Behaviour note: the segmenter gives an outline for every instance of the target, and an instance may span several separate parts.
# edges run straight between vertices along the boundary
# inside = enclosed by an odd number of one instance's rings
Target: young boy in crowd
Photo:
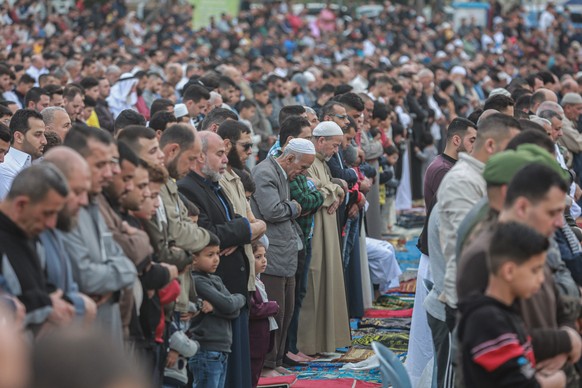
[[[249,332],[251,356],[252,382],[253,387],[257,386],[264,364],[266,356],[273,346],[273,332],[279,328],[274,317],[279,312],[279,305],[274,301],[269,301],[264,285],[260,279],[260,274],[264,272],[267,266],[266,247],[262,241],[257,241],[252,244],[253,253],[255,261],[256,285],[256,291],[251,295],[250,312]]]
[[[240,308],[244,306],[246,302],[245,296],[238,294],[231,295],[220,278],[214,274],[219,264],[220,242],[217,236],[211,233],[209,241],[201,251],[194,252],[193,267],[193,279],[198,297],[207,302],[201,309],[202,313],[193,319],[191,329],[192,338],[198,341],[201,349],[189,360],[189,367],[194,377],[193,388],[224,388],[228,355],[231,351],[232,339],[231,321],[239,315]]]
[[[548,239],[532,229],[522,224],[511,222],[499,224],[491,240],[489,251],[489,283],[484,295],[477,294],[460,304],[461,320],[459,324],[459,335],[464,383],[468,387],[564,387],[567,380],[563,371],[554,371],[536,370],[536,363],[530,338],[522,320],[514,308],[514,302],[519,298],[528,298],[538,291],[544,280],[543,270],[549,245]]]
[[[188,380],[187,367],[188,359],[194,356],[198,350],[200,346],[198,342],[189,338],[186,333],[190,326],[191,321],[193,317],[200,313],[203,305],[200,298],[197,303],[191,302],[189,304],[188,313],[175,312],[173,320],[170,325],[170,337],[168,343],[168,353],[164,372],[163,383],[163,388],[181,388],[186,387]]]

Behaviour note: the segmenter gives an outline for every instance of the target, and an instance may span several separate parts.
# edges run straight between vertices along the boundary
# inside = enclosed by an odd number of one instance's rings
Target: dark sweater
[[[24,305],[26,309],[26,324],[33,330],[43,323],[52,311],[52,303],[49,295],[51,291],[46,282],[45,278],[36,249],[36,242],[28,237],[10,218],[0,212],[0,259],[0,275],[4,276],[10,290]]]
[[[463,375],[465,386],[474,388],[485,387],[540,387],[535,377],[535,360],[530,337],[527,332],[522,320],[512,307],[490,297],[478,294],[474,294],[463,302],[459,303],[459,308],[462,313],[458,331],[461,354]]]
[[[209,302],[213,307],[213,312],[208,314],[202,313],[194,318],[191,327],[191,331],[193,338],[199,342],[201,349],[209,351],[216,351],[230,353],[232,341],[232,333],[231,320],[237,318],[240,310],[246,303],[246,297],[240,294],[230,294],[219,276],[195,271],[192,273],[197,294],[201,299]]]

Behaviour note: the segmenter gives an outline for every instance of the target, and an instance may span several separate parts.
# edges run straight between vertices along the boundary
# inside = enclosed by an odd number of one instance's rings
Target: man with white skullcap
[[[294,180],[298,175],[303,173],[311,166],[315,159],[315,147],[310,140],[296,138],[289,141],[281,156],[277,158],[270,156],[253,168],[252,173],[256,186],[256,190],[251,199],[251,208],[256,217],[263,220],[268,225],[266,234],[269,240],[267,255],[269,259],[269,265],[261,277],[270,300],[276,301],[280,307],[275,319],[279,329],[275,332],[273,348],[267,356],[265,366],[278,372],[286,372],[282,369],[288,327],[293,315],[295,292],[295,276],[297,268],[297,252],[302,249],[302,235],[294,221],[302,214],[302,208],[298,202],[290,199],[289,182]]]
[[[324,121],[317,125],[313,131],[312,141],[315,147],[316,157],[312,165],[307,172],[307,176],[315,182],[319,191],[324,196],[324,203],[315,214],[315,219],[312,243],[312,255],[308,275],[308,287],[299,318],[299,326],[301,330],[298,337],[298,348],[309,355],[321,352],[329,352],[341,347],[348,346],[351,340],[350,335],[340,245],[337,222],[337,218],[335,213],[345,194],[343,188],[333,182],[326,162],[338,150],[343,138],[343,133],[339,125],[330,121]]]

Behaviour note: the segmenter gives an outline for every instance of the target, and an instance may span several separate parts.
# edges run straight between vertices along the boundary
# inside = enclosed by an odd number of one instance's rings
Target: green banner
[[[192,5],[194,6],[193,19],[193,29],[199,29],[208,26],[210,23],[210,19],[213,15],[216,21],[220,20],[220,14],[225,13],[233,17],[237,17],[240,6],[240,0],[190,0]]]

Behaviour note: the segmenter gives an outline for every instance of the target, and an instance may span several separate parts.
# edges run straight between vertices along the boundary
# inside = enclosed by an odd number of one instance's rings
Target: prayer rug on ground
[[[362,318],[358,323],[358,330],[368,329],[369,328],[408,331],[410,330],[411,322],[411,318]]]
[[[357,347],[353,346],[355,347],[350,348],[347,353],[340,357],[334,360],[334,362],[345,363],[355,363],[363,361],[375,354],[373,350],[368,347]]]
[[[381,382],[381,376],[379,368],[363,371],[343,370],[339,368],[345,364],[341,363],[321,363],[309,363],[309,366],[290,368],[290,370],[294,372],[299,380],[318,380],[341,379],[354,379],[360,381],[379,383]]]
[[[370,309],[366,310],[364,316],[367,318],[407,318],[412,317],[413,308],[409,309],[403,310],[384,310]]]
[[[381,343],[396,353],[402,353],[407,351],[409,338],[409,333],[403,332],[379,332],[379,333],[367,335],[352,340],[352,346],[360,345],[367,346],[371,346],[372,342],[376,341]]]
[[[294,375],[285,375],[287,376],[265,377],[261,377],[258,383],[258,387],[265,388],[289,388],[297,381],[297,377]]]
[[[400,310],[411,309],[414,305],[414,301],[407,301],[397,296],[387,295],[380,295],[377,299],[373,304],[375,308],[382,307],[386,309],[395,310]]]
[[[359,381],[354,379],[344,378],[337,378],[339,379],[317,380],[300,380],[293,384],[291,388],[364,388],[381,387],[381,383],[375,383]]]

